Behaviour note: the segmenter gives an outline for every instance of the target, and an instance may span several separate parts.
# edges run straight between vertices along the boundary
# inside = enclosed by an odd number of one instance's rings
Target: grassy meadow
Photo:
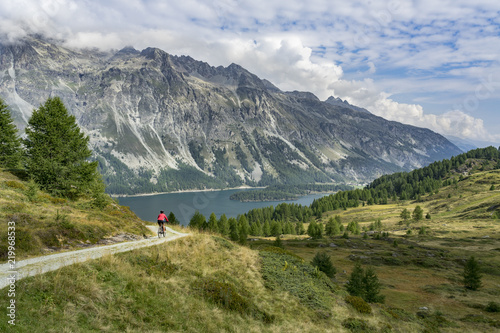
[[[341,236],[328,237],[318,240],[310,240],[303,236],[285,236],[283,242],[286,249],[310,262],[318,251],[327,252],[337,270],[336,282],[341,285],[347,282],[351,271],[358,260],[364,266],[373,266],[384,287],[381,292],[385,297],[385,305],[398,308],[414,315],[425,307],[427,314],[438,314],[442,317],[441,324],[430,330],[478,332],[500,331],[500,313],[487,311],[487,306],[492,302],[500,305],[500,219],[495,214],[500,211],[500,170],[474,173],[456,184],[445,187],[433,194],[422,197],[420,202],[408,201],[338,210],[324,214],[321,222],[325,223],[333,216],[340,216],[344,226],[356,220],[363,229],[359,235],[349,234],[347,239]],[[465,261],[473,255],[480,262],[482,277],[482,287],[477,291],[466,290],[463,285],[463,269]],[[423,220],[403,222],[400,215],[404,208],[412,212],[418,204],[424,211]],[[370,233],[370,227],[379,218],[383,229]],[[260,241],[251,245],[258,248]],[[425,218],[428,212],[431,218]]]
[[[274,238],[252,238],[244,247],[217,235],[190,230],[191,236],[148,248],[144,248],[62,268],[53,272],[16,281],[16,326],[10,326],[5,319],[0,322],[0,331],[26,332],[340,332],[500,332],[500,221],[496,215],[500,208],[500,170],[476,172],[459,182],[422,197],[419,202],[399,201],[383,205],[372,205],[324,213],[320,220],[323,224],[338,214],[344,226],[356,220],[362,229],[360,234],[341,235],[314,240],[306,236],[285,235],[282,240],[283,248],[274,247]],[[0,217],[3,221],[16,219],[16,232],[24,233],[37,246],[23,248],[22,257],[44,254],[48,251],[43,232],[57,235],[53,250],[76,248],[122,231],[140,235],[145,232],[143,222],[127,209],[112,202],[102,209],[93,208],[91,200],[61,201],[41,192],[32,201],[27,194],[29,184],[3,171],[0,175],[1,204]],[[369,304],[366,312],[350,301],[345,285],[356,262],[373,267],[383,287],[384,303]],[[482,285],[477,291],[466,290],[462,284],[464,263],[472,255],[481,263]],[[309,264],[317,252],[327,252],[338,271],[332,280]],[[400,216],[402,209],[414,210],[417,205],[425,211],[423,220],[403,222]],[[90,238],[85,230],[102,230],[100,237]],[[0,294],[0,303],[5,304],[10,301],[4,288]],[[372,231],[370,227],[378,218],[383,227]],[[121,221],[119,230],[115,221]]]

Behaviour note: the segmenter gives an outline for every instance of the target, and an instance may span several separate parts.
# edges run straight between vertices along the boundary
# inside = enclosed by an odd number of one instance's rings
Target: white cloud
[[[395,121],[420,127],[425,127],[445,135],[451,135],[470,139],[495,142],[500,142],[500,134],[491,134],[486,130],[482,119],[475,118],[461,110],[455,110],[449,111],[440,115],[430,114],[426,114],[421,106],[417,104],[411,104],[399,103],[392,100],[388,94],[378,90],[373,80],[355,81],[338,80],[330,85],[336,95],[352,104],[363,107],[369,110],[373,113],[386,119]]]
[[[185,54],[216,66],[237,63],[263,78],[268,79],[282,89],[311,91],[323,100],[333,94],[385,118],[432,129],[444,134],[459,134],[463,137],[484,139],[493,137],[486,128],[492,128],[490,123],[499,122],[496,109],[481,113],[489,116],[485,121],[472,116],[478,103],[498,96],[499,86],[476,92],[488,75],[500,76],[500,3],[488,0],[402,1],[336,1],[314,0],[307,1],[257,0],[250,2],[231,0],[216,0],[209,3],[200,0],[168,1],[159,0],[101,1],[69,0],[20,0],[0,2],[0,38],[12,41],[34,32],[66,40],[67,46],[78,47],[120,48],[130,44],[140,49],[150,46],[161,48],[172,54]],[[429,114],[419,105],[410,99],[405,103],[398,103],[390,97],[396,94],[414,94],[416,90],[420,99],[444,105],[439,115]],[[450,99],[449,105],[445,105],[443,95]]]

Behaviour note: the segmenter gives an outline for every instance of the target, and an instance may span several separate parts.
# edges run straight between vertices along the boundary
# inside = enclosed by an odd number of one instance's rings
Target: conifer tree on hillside
[[[192,217],[188,225],[188,226],[192,228],[201,230],[205,228],[204,227],[206,223],[206,219],[204,215],[203,215],[198,211],[196,211]]]
[[[97,169],[98,161],[90,162],[91,151],[88,147],[89,139],[80,129],[76,123],[75,117],[69,114],[60,97],[48,98],[46,103],[33,112],[25,131],[27,136],[23,142],[26,148],[26,168],[28,173],[41,188],[46,190],[53,194],[71,198],[75,198],[94,188],[100,188],[94,184],[102,182]]]
[[[208,230],[215,233],[219,231],[218,228],[217,220],[216,216],[214,212],[212,212],[209,218],[208,226]]]
[[[475,258],[472,255],[467,261],[464,267],[464,271],[463,275],[464,279],[464,284],[467,289],[474,290],[478,290],[481,286],[481,279],[480,268],[479,264]]]
[[[180,223],[175,216],[176,215],[172,212],[170,212],[170,215],[169,213],[168,218],[169,224],[175,225],[179,225]]]
[[[419,221],[423,219],[423,210],[420,206],[416,206],[412,214],[413,219],[418,222]]]
[[[238,221],[233,217],[232,217],[228,220],[230,232],[229,235],[229,236],[232,241],[238,241],[239,239]]]
[[[329,236],[333,236],[337,235],[341,233],[340,228],[340,218],[338,215],[334,218],[335,217],[331,217],[326,225],[325,230],[325,234]]]
[[[385,298],[383,295],[380,295],[381,285],[374,271],[373,267],[368,267],[365,271],[361,266],[360,262],[357,262],[351,274],[347,284],[347,290],[351,296],[358,296],[362,298],[369,303],[383,303]]]
[[[332,278],[335,276],[336,272],[336,268],[334,267],[330,257],[326,252],[317,252],[311,263],[313,266],[318,267],[319,270],[325,273],[328,277]]]
[[[20,166],[22,156],[21,141],[18,136],[16,127],[13,123],[10,112],[7,105],[0,98],[0,167],[5,168],[16,168]]]
[[[238,222],[238,230],[239,242],[240,244],[245,245],[247,241],[247,238],[249,233],[250,227],[246,218],[244,215],[241,215]]]
[[[295,231],[297,235],[303,235],[305,233],[305,229],[302,221],[300,219],[298,222],[297,220],[295,227]]]
[[[350,275],[347,285],[347,289],[348,293],[352,296],[358,296],[363,298],[364,296],[364,286],[363,281],[364,271],[359,262],[357,262],[353,270]]]
[[[381,289],[381,285],[374,271],[373,267],[368,267],[365,271],[363,278],[364,292],[364,298],[366,302],[371,303],[383,303],[385,298],[384,296],[379,294]]]
[[[269,222],[270,221],[266,220],[263,226],[263,235],[266,237],[268,237],[272,235],[271,231],[271,227]]]
[[[229,228],[229,224],[227,218],[225,214],[224,215],[223,213],[218,222],[218,229],[220,234],[224,236],[228,236],[230,231]]]
[[[410,212],[405,208],[401,213],[400,216],[403,220],[403,221],[407,222],[408,220],[411,216]]]

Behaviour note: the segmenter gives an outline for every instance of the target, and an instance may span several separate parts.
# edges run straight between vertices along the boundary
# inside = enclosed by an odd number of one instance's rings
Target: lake
[[[251,209],[271,206],[275,207],[282,202],[300,204],[304,206],[308,206],[316,199],[329,194],[313,194],[301,197],[297,200],[289,201],[244,202],[235,201],[229,199],[230,195],[242,189],[195,192],[172,193],[141,196],[122,197],[118,198],[120,205],[127,206],[139,217],[146,221],[151,221],[155,222],[160,210],[164,210],[167,215],[171,212],[173,212],[182,225],[187,225],[193,215],[197,210],[208,219],[211,213],[214,212],[218,219],[223,213],[229,218],[248,212]],[[245,191],[250,190],[254,189],[246,189]]]

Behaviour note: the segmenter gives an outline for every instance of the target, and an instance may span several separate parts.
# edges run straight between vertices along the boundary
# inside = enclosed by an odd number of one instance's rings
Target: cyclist
[[[169,222],[167,216],[165,215],[163,210],[161,210],[159,216],[158,214],[157,222],[160,228],[161,226],[162,228],[162,230],[165,231],[165,223],[168,222]]]

